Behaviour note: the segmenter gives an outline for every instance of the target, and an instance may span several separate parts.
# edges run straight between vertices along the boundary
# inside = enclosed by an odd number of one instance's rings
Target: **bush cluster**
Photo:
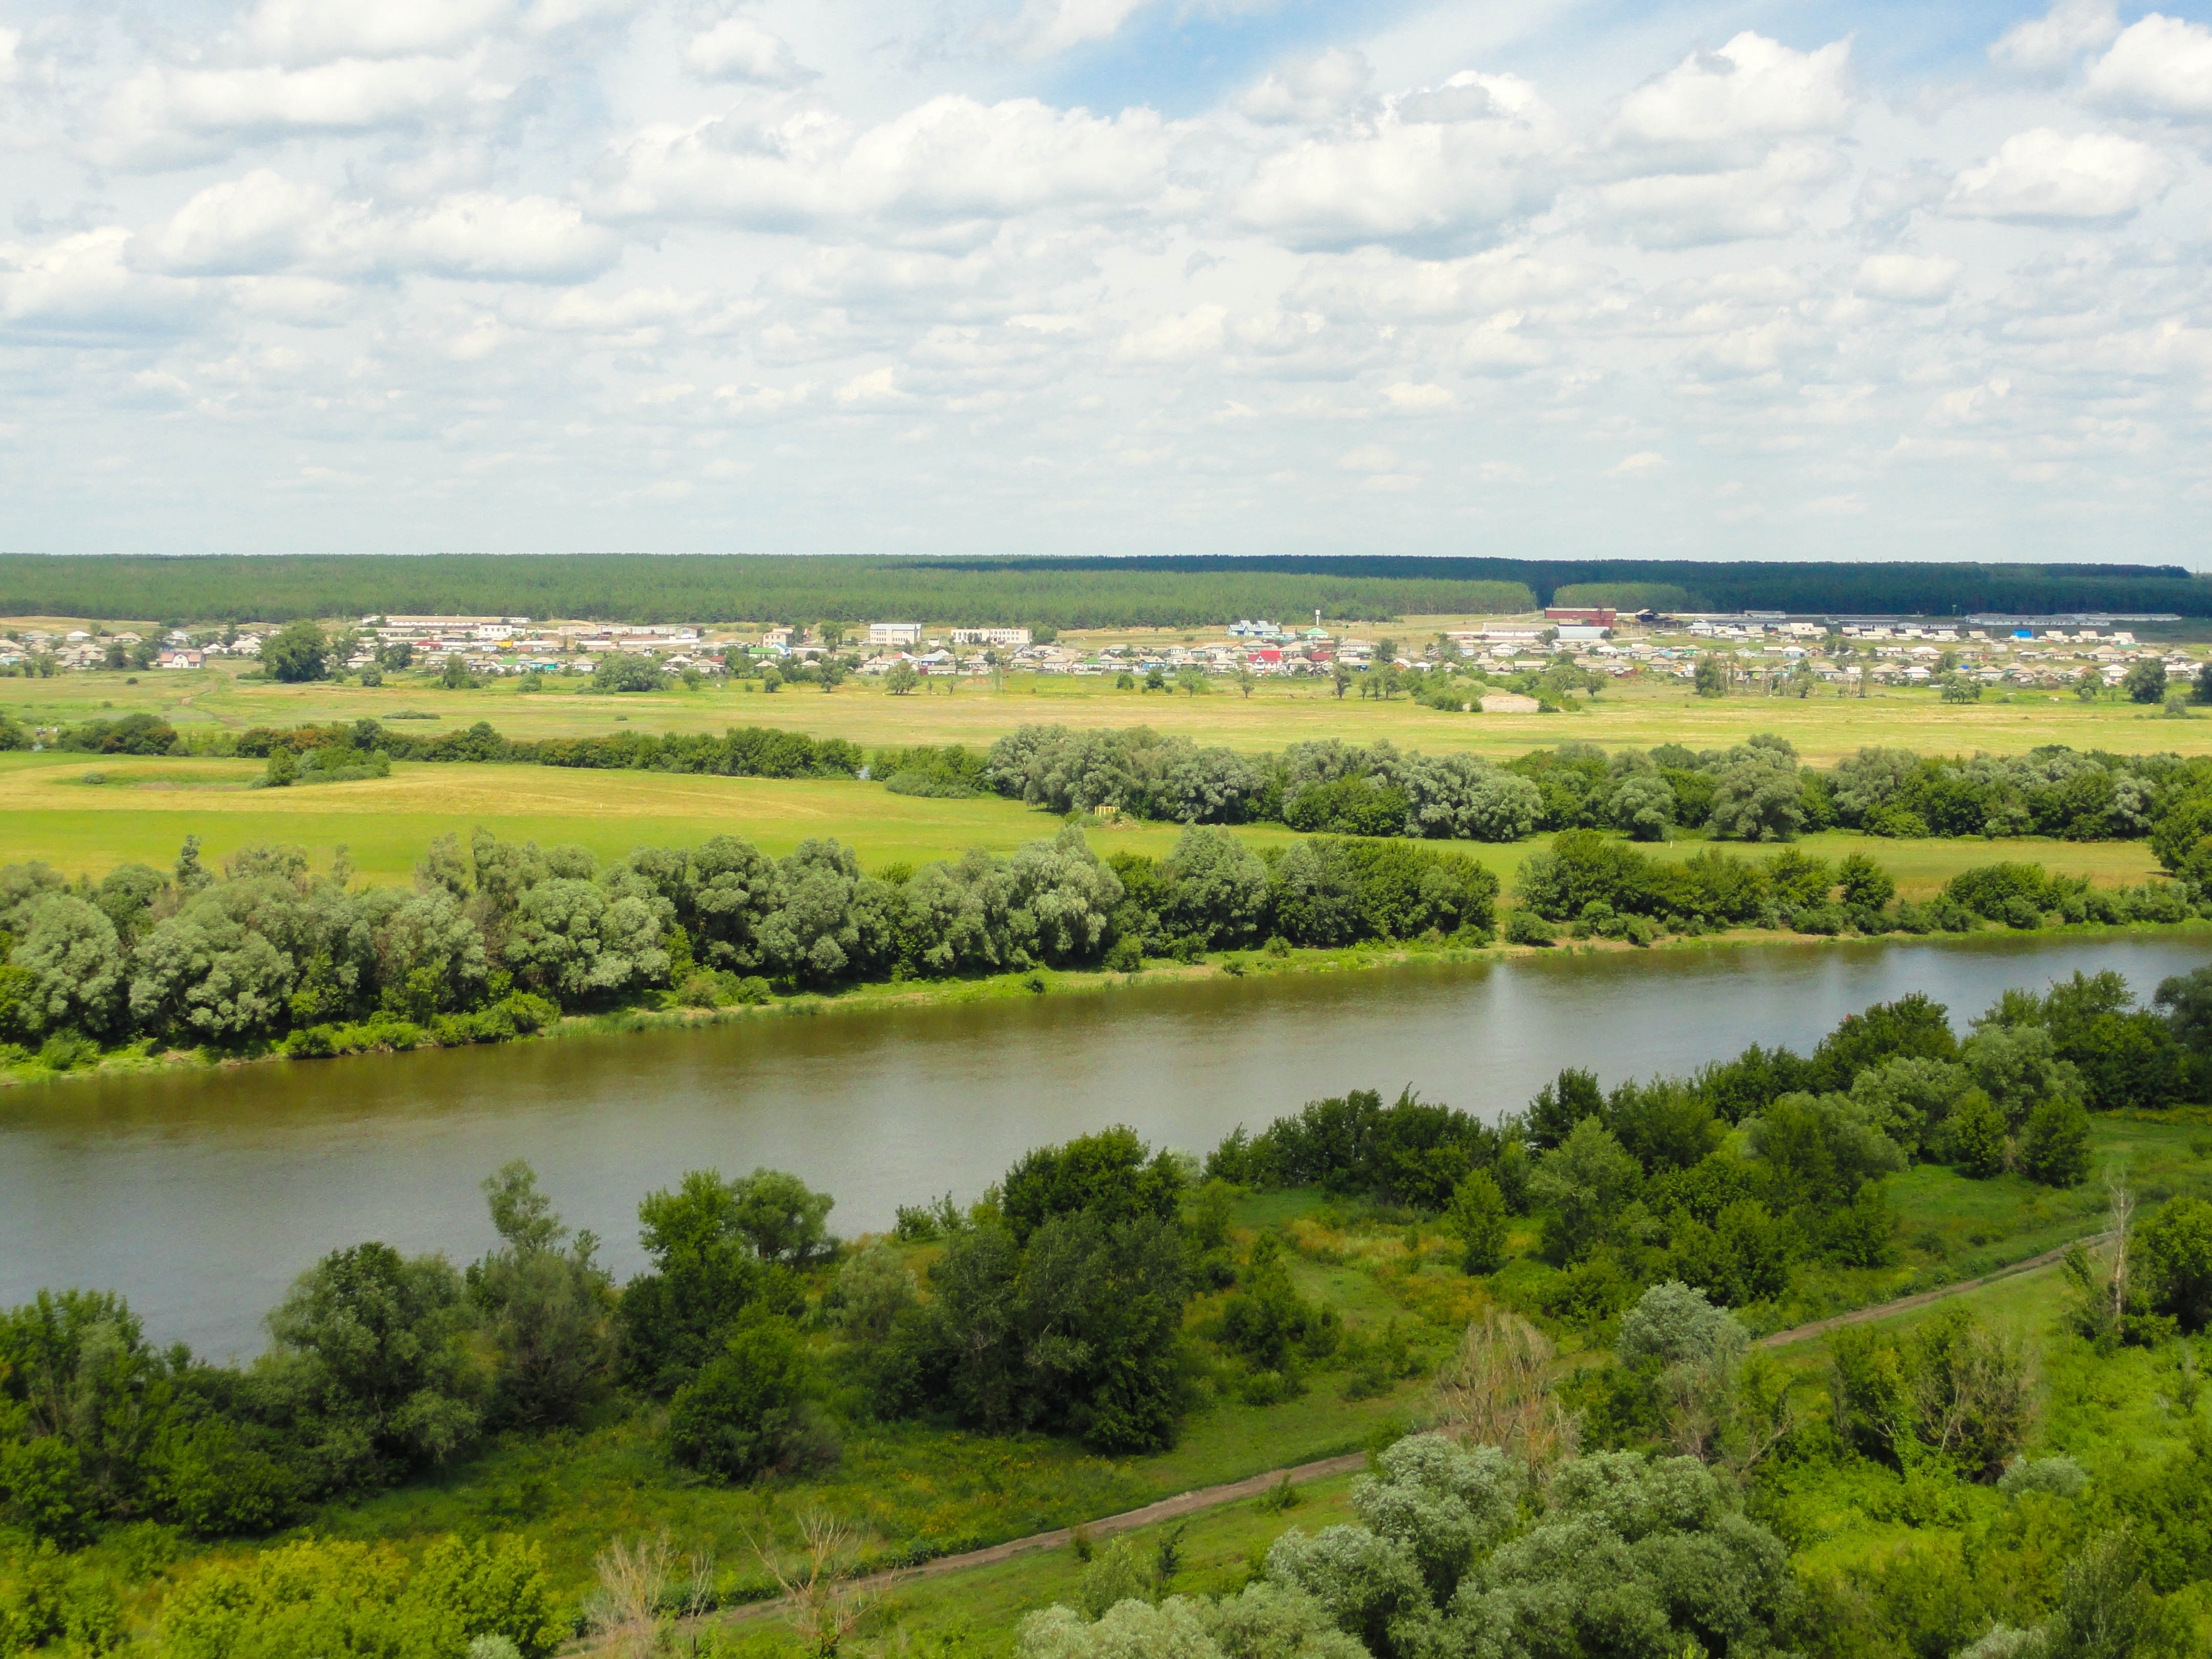
[[[1060,811],[1109,806],[1135,816],[1176,822],[1283,822],[1297,830],[1510,841],[1542,830],[1605,830],[1640,840],[1663,840],[1675,826],[1701,829],[1714,837],[1771,842],[1841,825],[1878,836],[2134,837],[2153,835],[2175,813],[2193,813],[2158,842],[2175,870],[2212,829],[2212,761],[2168,755],[2122,757],[2047,745],[2023,757],[1924,757],[1904,750],[1866,748],[1826,773],[1802,764],[1786,738],[1760,733],[1731,747],[1696,751],[1672,743],[1642,752],[1570,741],[1496,765],[1473,757],[1401,752],[1387,741],[1367,745],[1322,740],[1252,757],[1139,727],[1100,732],[1028,725],[991,748],[988,781],[999,793]]]
[[[230,860],[220,878],[203,866],[193,839],[168,874],[139,864],[72,884],[41,864],[0,867],[0,1042],[150,1041],[234,1048],[283,1041],[295,1054],[501,1040],[541,1028],[565,1010],[605,1009],[674,993],[690,1005],[764,1000],[772,981],[787,990],[874,978],[930,977],[1141,960],[1281,939],[1316,946],[1429,936],[1488,939],[1497,878],[1461,853],[1399,843],[1316,839],[1259,854],[1221,832],[1194,825],[1164,860],[1122,853],[1101,862],[1075,827],[1003,856],[976,849],[960,860],[865,875],[849,848],[811,839],[780,860],[731,836],[686,848],[648,848],[608,866],[584,848],[441,836],[418,865],[413,889],[354,886],[345,868],[313,875],[299,848],[250,847]]]
[[[1833,864],[1791,847],[1761,860],[1709,848],[1681,860],[1658,860],[1613,836],[1593,830],[1569,830],[1524,860],[1516,878],[1518,908],[1545,924],[1565,924],[1577,938],[1595,935],[1650,943],[1659,932],[1686,935],[1734,927],[1784,927],[1810,935],[1968,933],[1993,922],[2023,929],[2059,923],[2179,922],[2206,913],[2205,889],[2191,881],[2151,881],[2136,887],[2096,888],[2087,878],[2051,874],[2034,863],[1999,863],[1960,872],[1931,902],[1895,901],[1896,881],[1868,854],[1856,851]],[[1544,945],[1557,935],[1553,927],[1508,920],[1509,942]]]

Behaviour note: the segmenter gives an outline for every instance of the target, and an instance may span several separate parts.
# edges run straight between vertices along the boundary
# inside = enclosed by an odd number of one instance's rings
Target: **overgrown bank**
[[[637,1615],[597,1546],[644,1510],[728,1535],[766,1528],[787,1572],[810,1503],[843,1510],[851,1568],[913,1559],[1115,1508],[1127,1470],[1074,1456],[1073,1442],[1119,1457],[1242,1423],[1262,1460],[1324,1400],[1349,1415],[1434,1367],[1439,1387],[1422,1408],[1508,1487],[1455,1561],[1486,1560],[1576,1517],[1583,1486],[1686,1497],[1656,1557],[1750,1542],[1764,1600],[1730,1612],[1752,1644],[1844,1656],[1956,1651],[1996,1619],[2029,1626],[2064,1607],[2068,1567],[2123,1525],[2135,1550],[2119,1579],[2158,1631],[2180,1628],[2207,1574],[2186,1458],[2129,1483],[2092,1456],[2055,1468],[2022,1350],[1967,1311],[1915,1332],[1861,1330],[1827,1345],[1830,1408],[1743,1346],[1748,1332],[1890,1294],[2000,1231],[2105,1225],[2101,1197],[2082,1190],[2100,1149],[2151,1146],[2125,1283],[2082,1258],[2081,1355],[2170,1352],[2212,1316],[2212,1168],[2180,1129],[2146,1132],[2098,1101],[2128,1034],[2167,1057],[2188,1099],[2212,1077],[2212,969],[2166,984],[2145,1009],[2111,975],[2001,998],[1960,1040],[1940,1007],[1912,997],[1849,1018],[1806,1055],[1755,1048],[1683,1078],[1649,1077],[1607,1091],[1571,1068],[1501,1124],[1408,1095],[1318,1100],[1197,1160],[1113,1129],[1026,1154],[974,1203],[912,1203],[890,1238],[843,1246],[827,1230],[832,1200],[778,1172],[694,1172],[639,1204],[647,1267],[618,1288],[519,1164],[484,1183],[499,1243],[467,1268],[368,1243],[335,1252],[305,1273],[270,1319],[270,1352],[236,1369],[151,1346],[117,1297],[61,1291],[0,1318],[0,1601],[18,1644],[108,1647],[135,1633],[152,1654],[331,1654],[454,1659],[489,1636],[540,1659],[574,1630],[775,1594],[756,1558],[686,1569]],[[1279,1545],[1237,1582],[1345,1658],[1411,1659],[1413,1633],[1374,1612],[1339,1568],[1389,1569],[1435,1474],[1466,1455],[1416,1446],[1384,1460],[1382,1487],[1407,1483],[1398,1522],[1356,1503],[1370,1541],[1326,1534]],[[1948,1647],[1883,1645],[1935,1615],[1899,1574],[1853,1581],[1812,1569],[1824,1501],[1907,1504],[1929,1535],[2036,1498],[2037,1539],[1984,1538],[2008,1570],[1946,1612]],[[1169,1607],[1175,1558],[1102,1552],[1060,1637],[1076,1653]],[[1720,1616],[1704,1588],[1670,1599],[1662,1559],[1622,1565],[1671,1655]],[[1480,1612],[1464,1597],[1423,1602],[1448,1631]],[[210,1554],[185,1540],[313,1528]],[[1570,1374],[1543,1362],[1553,1342],[1583,1356]]]
[[[2021,863],[1964,871],[1929,902],[1896,900],[1894,880],[1864,852],[1832,865],[1794,848],[1753,859],[1715,848],[1670,864],[1595,831],[1567,832],[1523,865],[1516,907],[1500,914],[1498,879],[1462,851],[1407,840],[1317,836],[1259,850],[1218,830],[1192,825],[1164,859],[1119,850],[1101,860],[1074,826],[1006,856],[975,849],[958,860],[864,872],[849,848],[814,840],[779,860],[732,836],[603,864],[586,848],[446,836],[426,848],[411,888],[357,885],[344,861],[317,872],[297,848],[249,847],[213,872],[191,838],[171,872],[127,864],[95,884],[34,864],[0,867],[0,1059],[15,1070],[72,1071],[103,1056],[126,1066],[170,1056],[298,1056],[505,1041],[580,1018],[638,1020],[833,994],[970,994],[994,979],[1043,990],[1046,974],[1131,975],[1152,964],[1216,963],[1231,975],[1367,950],[1463,952],[1590,939],[1639,945],[1702,937],[1966,934],[1984,928],[2183,922],[2212,913],[2203,890],[2186,878],[2105,889]]]

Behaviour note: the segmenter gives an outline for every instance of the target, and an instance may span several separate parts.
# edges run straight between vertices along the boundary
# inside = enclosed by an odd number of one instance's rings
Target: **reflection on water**
[[[1416,1090],[1488,1115],[1517,1109],[1561,1065],[1588,1066],[1606,1079],[1688,1068],[1755,1042],[1807,1047],[1846,1012],[1917,989],[1947,1004],[1960,1025],[2006,988],[2112,967],[2146,996],[2159,978],[2202,963],[2211,934],[1716,948],[1119,988],[1104,994],[809,1018],[770,1018],[706,1029],[53,1084],[0,1096],[0,1306],[21,1301],[41,1285],[112,1287],[127,1294],[158,1340],[182,1339],[217,1355],[258,1347],[258,1318],[316,1255],[368,1237],[467,1258],[492,1240],[476,1183],[507,1158],[528,1158],[571,1224],[599,1232],[617,1271],[635,1269],[636,1199],[692,1167],[785,1167],[837,1195],[833,1222],[848,1232],[886,1226],[894,1206],[949,1190],[971,1197],[1028,1146],[1119,1121],[1155,1140],[1202,1152],[1241,1121],[1255,1127],[1310,1098],[1356,1087]]]

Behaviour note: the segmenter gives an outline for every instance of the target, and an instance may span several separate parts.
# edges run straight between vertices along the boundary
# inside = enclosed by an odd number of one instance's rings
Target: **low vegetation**
[[[1790,739],[1771,732],[1702,752],[1670,742],[1644,751],[1571,741],[1496,763],[1472,754],[1402,752],[1388,740],[1363,744],[1324,738],[1254,756],[1140,726],[1117,730],[1027,724],[980,751],[955,744],[866,750],[857,743],[750,725],[723,732],[514,738],[483,721],[433,735],[402,730],[374,720],[184,732],[153,713],[77,721],[58,732],[57,748],[98,755],[264,758],[268,784],[387,775],[392,762],[540,764],[562,768],[790,779],[873,777],[900,793],[952,798],[995,793],[1057,813],[1107,811],[1171,823],[1281,823],[1302,832],[1511,842],[1543,831],[1595,829],[1649,842],[1685,832],[1726,840],[1784,842],[1838,826],[1885,838],[2042,836],[2082,841],[2148,839],[2167,870],[2212,874],[2212,757],[2123,756],[2045,745],[2025,756],[1924,757],[1904,749],[1865,747],[1825,771],[1802,764]],[[28,748],[29,728],[0,713],[0,748]]]

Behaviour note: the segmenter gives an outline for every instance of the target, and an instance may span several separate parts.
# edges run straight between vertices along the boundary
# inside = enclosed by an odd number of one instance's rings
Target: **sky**
[[[2212,19],[2063,0],[2048,12],[1987,3],[1617,4],[1597,0],[0,0],[0,550],[63,553],[590,551],[933,554],[1389,553],[1542,556],[2079,560],[2199,564],[2212,489]]]

